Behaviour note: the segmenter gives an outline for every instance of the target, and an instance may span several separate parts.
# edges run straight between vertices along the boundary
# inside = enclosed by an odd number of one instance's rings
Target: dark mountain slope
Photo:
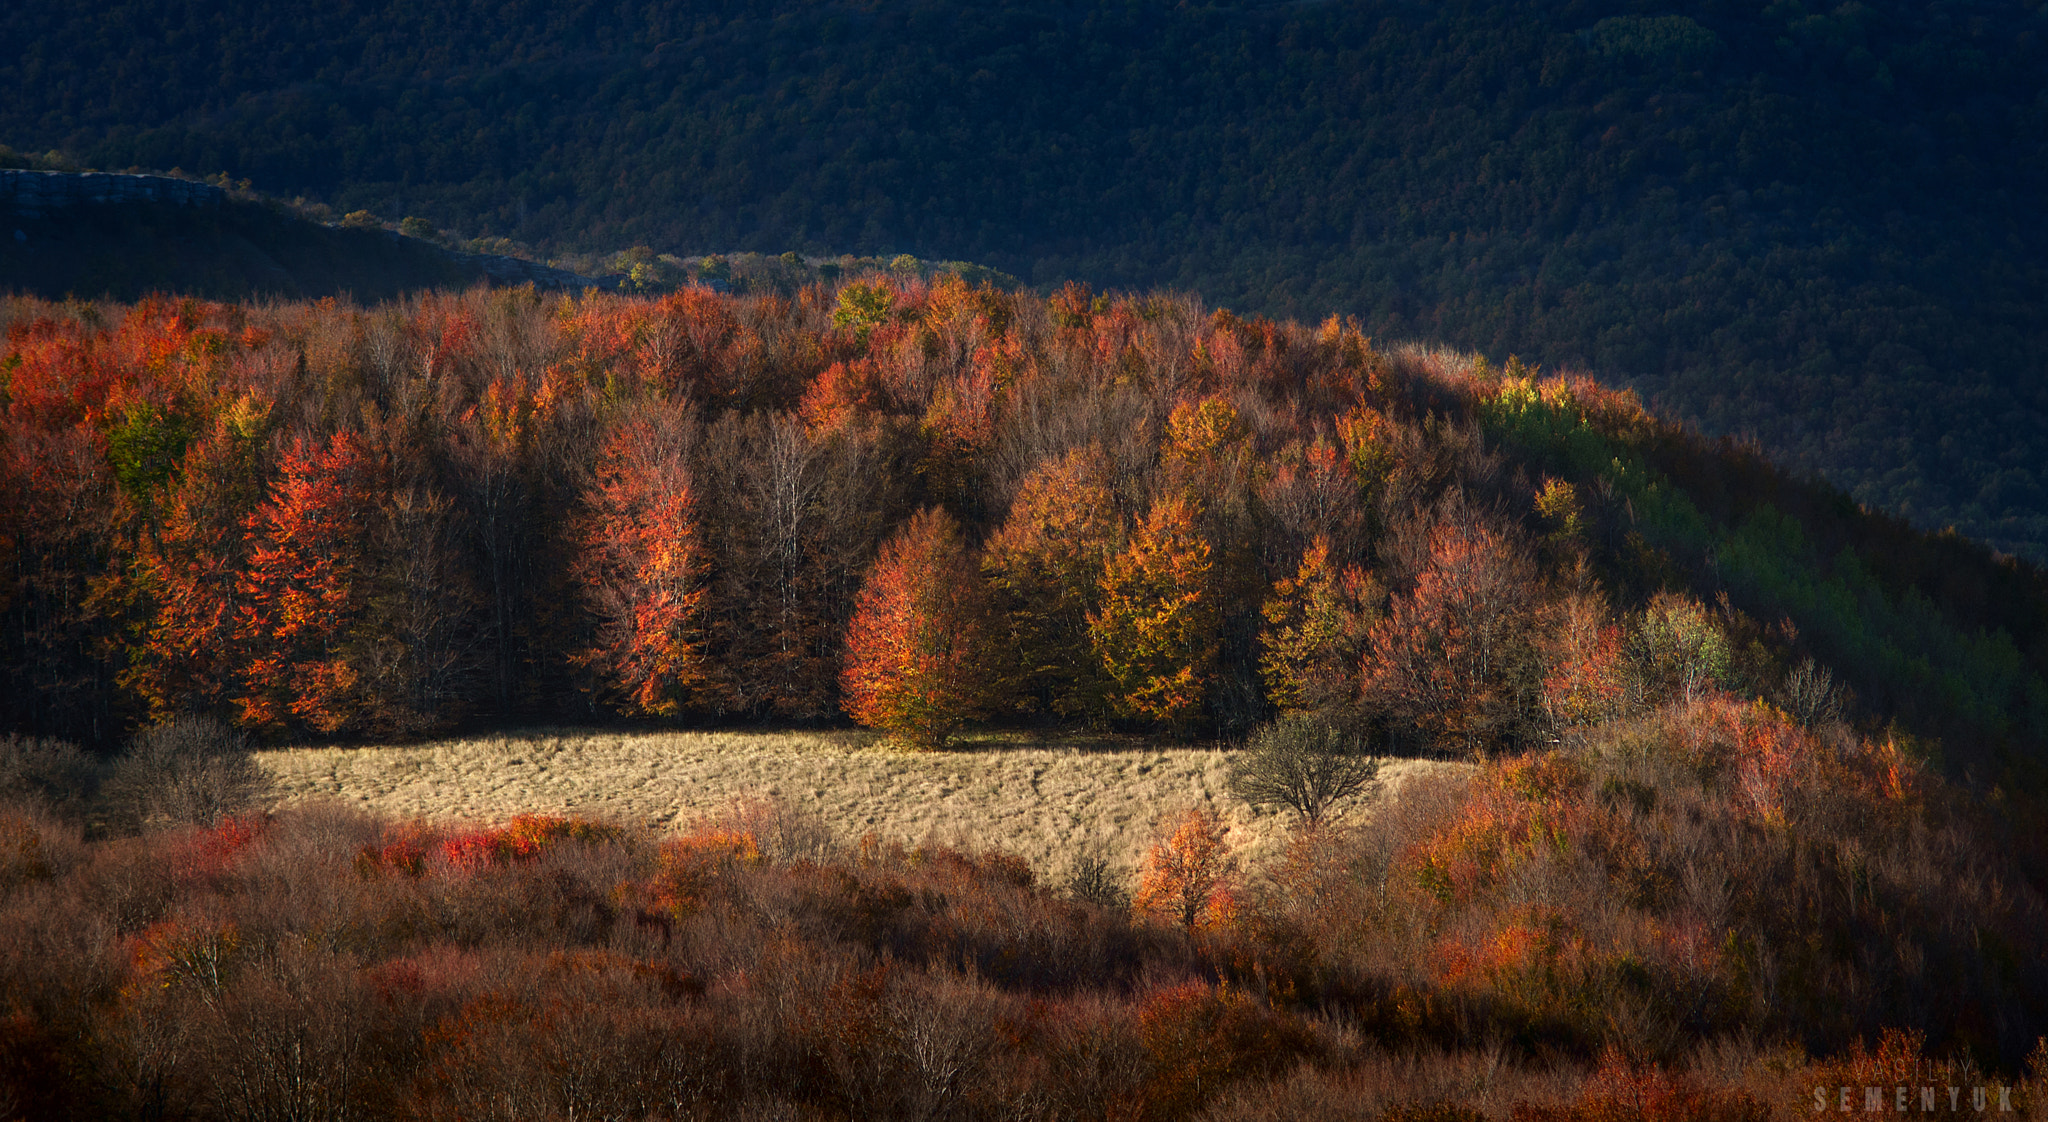
[[[22,5],[0,17],[0,37],[21,47],[1,68],[0,138],[95,164],[225,169],[265,187],[559,249],[895,251],[980,260],[1040,282],[1073,276],[1113,285],[1174,284],[1243,310],[1300,316],[1355,312],[1380,337],[1424,336],[1625,380],[1707,431],[1754,434],[1773,455],[1927,527],[1951,523],[2004,549],[2048,557],[2048,381],[2042,370],[2048,47],[2039,8],[2021,3],[1692,4],[1682,16],[1627,3],[966,6],[373,3],[315,11],[248,0],[220,5],[133,0],[63,7]]]
[[[155,176],[72,175],[0,170],[0,290],[58,298],[134,300],[155,291],[224,301],[263,296],[303,298],[347,294],[363,300],[381,300],[416,291],[532,281],[544,289],[592,284],[574,274],[514,258],[459,253],[380,229],[332,227],[304,219],[274,205],[235,196],[211,185]]]

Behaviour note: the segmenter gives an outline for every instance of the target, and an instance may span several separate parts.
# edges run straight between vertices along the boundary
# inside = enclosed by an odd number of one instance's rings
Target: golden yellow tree
[[[1009,632],[1019,699],[1027,707],[1069,717],[1106,715],[1109,686],[1100,662],[1090,657],[1090,613],[1099,607],[1105,567],[1120,533],[1108,460],[1099,447],[1092,445],[1040,464],[1023,482],[1002,527],[986,546],[983,565]]]
[[[1092,642],[1113,685],[1112,704],[1119,715],[1154,721],[1183,732],[1200,716],[1218,656],[1220,616],[1212,585],[1213,565],[1210,547],[1197,530],[1195,506],[1180,497],[1160,499],[1122,552],[1110,559],[1103,572],[1101,608],[1089,617]]]
[[[1270,701],[1284,711],[1316,710],[1350,701],[1357,691],[1356,667],[1377,614],[1380,591],[1376,583],[1357,566],[1336,567],[1327,538],[1317,537],[1304,554],[1296,576],[1278,581],[1263,607],[1265,624],[1260,633],[1260,670]]]

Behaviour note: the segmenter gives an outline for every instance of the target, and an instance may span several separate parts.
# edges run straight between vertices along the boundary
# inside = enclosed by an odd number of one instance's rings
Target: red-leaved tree
[[[678,437],[683,423],[660,424],[645,416],[619,427],[605,444],[579,536],[583,551],[574,568],[590,607],[600,621],[595,644],[580,656],[627,711],[660,715],[677,713],[703,676],[699,624],[706,560],[697,529],[695,496],[685,448]]]
[[[861,724],[895,733],[923,747],[942,747],[966,721],[985,715],[998,699],[1000,676],[993,663],[987,606],[977,566],[963,544],[957,524],[943,509],[929,508],[914,516],[883,548],[860,593],[848,634],[841,681],[846,709]]]
[[[235,692],[241,669],[238,611],[241,579],[253,543],[241,528],[261,498],[269,411],[266,404],[245,396],[222,411],[212,431],[193,444],[164,503],[161,529],[138,546],[137,566],[153,605],[121,683],[147,705],[152,719],[162,722],[184,711],[220,711]]]
[[[1548,669],[1543,682],[1543,712],[1555,734],[1575,727],[1595,725],[1621,713],[1627,699],[1628,669],[1622,629],[1609,620],[1604,602],[1597,594],[1578,594],[1565,599],[1548,611],[1542,644]]]
[[[451,503],[430,484],[415,452],[389,431],[360,434],[345,430],[318,444],[302,440],[280,453],[280,474],[268,498],[243,523],[248,559],[236,586],[242,692],[235,699],[243,723],[282,728],[297,723],[328,733],[370,730],[407,736],[446,726],[464,712],[475,676],[476,601],[467,574],[456,562]]]
[[[1473,517],[1450,517],[1430,530],[1428,560],[1411,592],[1394,600],[1390,614],[1373,628],[1364,670],[1366,696],[1442,748],[1468,751],[1515,738],[1535,707],[1541,669],[1532,644],[1531,615],[1538,574],[1527,553]]]
[[[283,451],[272,495],[244,523],[251,554],[238,586],[241,643],[250,653],[244,672],[245,693],[236,699],[243,723],[280,728],[297,720],[326,733],[353,727],[364,717],[365,700],[360,671],[346,656],[353,625],[369,609],[368,558],[363,528],[387,487],[381,468],[357,434],[342,430],[322,445],[301,441]]]

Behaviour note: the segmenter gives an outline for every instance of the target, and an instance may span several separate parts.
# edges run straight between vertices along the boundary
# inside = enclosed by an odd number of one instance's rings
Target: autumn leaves
[[[1022,483],[1010,514],[976,564],[966,551],[957,522],[940,510],[926,510],[899,531],[868,576],[848,639],[847,668],[842,677],[849,712],[858,720],[928,747],[942,744],[965,720],[1012,708],[1092,721],[1128,720],[1185,733],[1203,718],[1218,659],[1224,593],[1215,552],[1201,526],[1202,498],[1191,488],[1169,490],[1154,500],[1142,520],[1124,520],[1107,457],[1093,444],[1040,464]],[[1174,412],[1172,436],[1201,427],[1197,440],[1228,433],[1236,418],[1229,405],[1211,401]],[[1215,449],[1176,439],[1167,451],[1201,467]]]
[[[1478,388],[1373,350],[1353,326],[1248,322],[1176,297],[1106,299],[1075,287],[1045,299],[894,276],[783,296],[725,297],[695,289],[656,300],[477,292],[364,311],[329,303],[246,309],[161,301],[89,316],[39,304],[17,307],[4,359],[4,669],[29,685],[5,716],[10,726],[110,743],[127,727],[199,712],[279,735],[416,735],[466,719],[857,720],[921,745],[943,744],[974,720],[1110,725],[1177,736],[1245,731],[1275,713],[1363,706],[1432,750],[1525,744],[1544,726],[1603,713],[1617,636],[1603,594],[1583,576],[1583,521],[1565,484],[1541,491],[1509,474],[1472,425]]]
[[[847,711],[863,724],[897,733],[918,746],[941,746],[967,721],[988,715],[996,702],[999,676],[987,600],[972,561],[962,545],[959,525],[941,509],[929,508],[916,515],[885,545],[856,602],[841,681]]]
[[[995,713],[1024,689],[1024,703],[1046,702],[1053,713],[1093,719],[1117,717],[1185,728],[1200,717],[1216,654],[1218,607],[1208,581],[1212,572],[1209,547],[1194,530],[1186,502],[1170,500],[1157,506],[1120,551],[1108,552],[1109,541],[1040,540],[1039,545],[1065,555],[1061,559],[1025,548],[992,557],[994,596],[962,544],[958,524],[940,509],[928,509],[913,518],[887,545],[863,588],[847,643],[847,666],[841,677],[848,712],[863,724],[895,733],[922,747],[942,746],[965,721]],[[1052,594],[1045,602],[1000,594],[1035,584]],[[991,611],[998,596],[1006,600],[999,618]]]
[[[595,646],[578,656],[582,664],[597,668],[623,705],[651,715],[674,715],[690,700],[690,690],[702,680],[701,653],[694,633],[705,593],[702,577],[707,555],[700,542],[692,480],[681,448],[664,437],[654,418],[642,416],[616,430],[603,449],[579,535],[583,549],[573,566],[600,621]]]

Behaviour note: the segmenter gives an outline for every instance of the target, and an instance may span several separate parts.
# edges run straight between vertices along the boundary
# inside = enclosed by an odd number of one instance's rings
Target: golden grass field
[[[1042,876],[1061,876],[1077,856],[1091,851],[1128,870],[1139,864],[1156,825],[1164,817],[1194,804],[1212,807],[1231,827],[1229,838],[1243,858],[1255,863],[1280,849],[1292,816],[1248,807],[1227,793],[1228,751],[1197,747],[1161,747],[1107,737],[1039,741],[1023,736],[991,735],[945,752],[904,751],[869,733],[848,731],[631,732],[551,729],[525,733],[397,746],[287,748],[258,754],[271,783],[271,808],[325,799],[389,817],[488,823],[526,812],[573,814],[659,828],[686,826],[749,798],[769,798],[814,816],[844,841],[873,832],[885,841],[939,842],[1005,850],[1028,859]],[[1417,775],[1459,769],[1453,764],[1391,759],[1383,768],[1384,792],[1393,793]]]

